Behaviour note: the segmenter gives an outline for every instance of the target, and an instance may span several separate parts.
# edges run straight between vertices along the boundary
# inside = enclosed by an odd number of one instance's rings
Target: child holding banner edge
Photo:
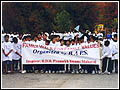
[[[6,73],[11,72],[12,74],[13,70],[12,59],[12,55],[13,47],[11,43],[10,41],[9,43],[9,35],[5,35],[4,37],[5,41],[3,44],[2,51],[4,55],[3,64],[3,71],[5,72],[2,72],[8,74]]]
[[[103,47],[102,54],[102,58],[101,56],[102,60],[102,74],[103,74],[107,71],[108,76],[109,75],[112,73],[112,69],[111,65],[112,65],[111,59],[112,55],[112,52],[109,46],[110,44],[110,43],[107,39],[107,41],[105,41],[104,45],[106,46]]]

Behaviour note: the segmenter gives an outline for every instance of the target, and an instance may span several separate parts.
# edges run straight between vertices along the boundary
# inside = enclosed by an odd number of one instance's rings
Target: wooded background
[[[118,2],[2,2],[2,23],[5,32],[19,32],[19,33],[23,32],[28,33],[28,32],[33,33],[37,33],[46,31],[48,32],[52,32],[53,30],[57,32],[72,31],[73,31],[76,26],[79,25],[83,30],[88,29],[91,31],[93,31],[96,24],[104,24],[105,27],[112,28],[118,28]]]

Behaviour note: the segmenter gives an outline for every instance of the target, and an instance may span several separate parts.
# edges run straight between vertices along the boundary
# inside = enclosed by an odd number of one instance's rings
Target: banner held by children
[[[46,46],[38,44],[32,43],[23,43],[22,46],[22,64],[90,64],[99,65],[100,63],[99,44],[95,43],[96,44],[88,44],[76,46],[70,47],[64,47],[60,46],[58,47],[50,46]]]

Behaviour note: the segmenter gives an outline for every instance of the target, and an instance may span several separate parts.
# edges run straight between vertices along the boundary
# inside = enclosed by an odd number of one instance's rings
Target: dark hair
[[[47,38],[47,34],[44,33],[43,36],[45,35]]]
[[[27,36],[25,36],[21,39],[23,40],[27,38]]]
[[[47,42],[49,45],[50,41],[48,40],[44,41]]]
[[[51,41],[55,38],[57,37],[54,35],[51,36]]]
[[[60,36],[58,35],[55,36],[60,38]]]
[[[104,42],[104,44],[107,48],[108,47],[110,43],[111,42],[107,40],[107,41]]]
[[[60,38],[60,42],[65,40],[61,39]]]
[[[38,37],[37,35],[34,35],[33,38]]]
[[[18,41],[18,40],[15,36],[13,39],[14,44],[15,43],[19,42]]]
[[[117,38],[117,34],[114,34],[114,38]]]
[[[28,34],[26,38],[31,38],[30,34],[29,36]]]
[[[65,41],[65,45],[67,41],[69,41],[69,43],[71,43],[70,40],[67,40]]]
[[[90,41],[90,38],[87,38],[87,41]]]
[[[72,41],[75,42],[74,38],[73,40],[72,38],[71,43]]]
[[[8,37],[9,39],[9,35],[5,35],[4,38]]]

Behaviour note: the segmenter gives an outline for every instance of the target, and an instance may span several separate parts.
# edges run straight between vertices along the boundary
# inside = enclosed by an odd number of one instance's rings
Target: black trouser
[[[39,64],[34,66],[35,68],[35,70],[39,70],[39,71],[44,69],[44,64]]]
[[[87,69],[88,73],[92,73],[93,70],[95,70],[95,65],[87,65]]]
[[[80,70],[79,69],[79,64],[73,64],[69,66],[71,67],[71,71],[75,70],[76,71]]]
[[[14,60],[13,58],[13,70],[16,71],[18,70],[18,63],[21,71],[21,59],[17,60]]]
[[[63,71],[64,69],[64,64],[58,64],[58,69],[59,71]]]
[[[89,65],[84,64],[82,65],[81,66],[81,67],[84,71],[89,69],[90,66],[92,67],[90,69],[93,69],[91,64],[89,67]]]
[[[95,65],[95,67],[96,71],[100,71],[99,65]]]
[[[28,64],[24,66],[26,67],[25,68],[27,71],[32,70],[34,69],[32,69],[33,65]]]
[[[3,61],[2,64],[3,70],[2,68],[3,73],[5,68],[6,68],[7,65],[7,71],[5,69],[6,72],[12,70],[10,71],[12,71],[13,67],[10,66],[14,63],[10,60],[5,60],[7,61]]]
[[[106,66],[109,73],[110,71],[112,74],[112,62],[111,58],[105,57],[104,59],[103,57],[102,66],[102,72],[105,72],[106,68]],[[108,67],[107,67],[107,63],[108,63]]]
[[[66,66],[66,72],[69,72],[68,65],[67,63]]]
[[[112,66],[111,66],[113,71],[114,68],[115,67],[115,73],[118,73],[118,60],[116,59],[114,60],[112,60]],[[114,66],[114,65],[115,65],[115,66]]]

